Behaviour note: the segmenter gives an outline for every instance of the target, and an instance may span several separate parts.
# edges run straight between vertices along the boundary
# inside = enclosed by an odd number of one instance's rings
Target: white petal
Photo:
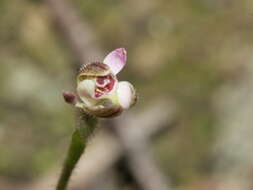
[[[105,64],[109,66],[113,74],[115,75],[121,71],[122,70],[126,63],[127,57],[127,53],[125,49],[123,48],[119,48],[109,53],[105,58],[103,62]]]
[[[119,82],[118,85],[117,94],[119,103],[122,107],[124,109],[128,109],[133,103],[135,99],[135,92],[134,88],[129,82],[123,81],[124,82]]]
[[[77,92],[82,101],[89,106],[90,105],[94,103],[95,99],[93,100],[92,100],[95,94],[95,81],[91,80],[84,80],[80,82],[79,81],[77,88]]]

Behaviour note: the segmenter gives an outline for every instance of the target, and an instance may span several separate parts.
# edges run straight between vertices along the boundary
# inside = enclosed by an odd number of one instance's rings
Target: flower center
[[[96,78],[95,96],[97,98],[98,98],[105,94],[110,92],[113,88],[115,83],[115,79],[110,75],[106,75],[108,76],[100,76]]]

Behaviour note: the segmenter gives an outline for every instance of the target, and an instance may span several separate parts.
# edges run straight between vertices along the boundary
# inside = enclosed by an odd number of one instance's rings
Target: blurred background
[[[252,115],[253,97],[253,0],[247,0],[127,0],[123,1],[115,0],[67,0],[80,18],[87,33],[75,35],[82,40],[92,37],[92,46],[96,45],[102,57],[96,57],[84,51],[86,58],[95,61],[101,61],[107,53],[119,47],[126,47],[128,54],[127,67],[119,74],[119,80],[127,80],[134,84],[139,94],[139,100],[135,107],[129,110],[116,120],[121,125],[131,125],[131,131],[139,135],[147,131],[145,127],[151,131],[145,137],[146,147],[159,174],[171,189],[182,190],[253,190],[253,119]],[[54,7],[49,2],[55,0],[0,0],[0,158],[0,190],[53,189],[62,164],[75,123],[75,110],[64,102],[61,95],[62,90],[75,90],[75,64],[78,60],[64,29],[57,24],[59,17],[55,16]],[[121,190],[142,189],[134,184],[139,182],[133,170],[129,169],[122,151],[115,138],[102,126],[91,141],[86,154],[81,160],[74,173],[69,189],[76,190],[82,189]]]

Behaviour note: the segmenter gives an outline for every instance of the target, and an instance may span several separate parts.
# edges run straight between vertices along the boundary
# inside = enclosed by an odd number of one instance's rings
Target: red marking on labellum
[[[96,84],[95,93],[95,97],[98,98],[105,94],[110,92],[113,88],[115,83],[115,79],[110,75],[105,76],[97,77],[96,82],[97,86]]]

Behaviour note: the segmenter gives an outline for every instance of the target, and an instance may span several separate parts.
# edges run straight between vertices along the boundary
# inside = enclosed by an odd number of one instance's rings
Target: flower
[[[126,63],[127,58],[127,54],[125,48],[118,48],[110,53],[106,56],[103,62],[94,62],[83,65],[80,69],[77,78],[77,94],[67,91],[63,92],[63,96],[66,102],[84,110],[86,113],[94,115],[100,117],[113,117],[119,115],[122,111],[131,107],[135,103],[137,98],[135,90],[133,86],[129,82],[125,81],[119,82],[117,79],[116,75],[122,70]]]

